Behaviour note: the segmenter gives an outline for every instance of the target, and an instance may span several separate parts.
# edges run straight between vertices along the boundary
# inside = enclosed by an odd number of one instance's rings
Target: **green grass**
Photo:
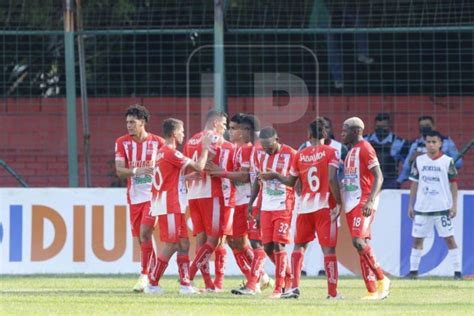
[[[359,300],[366,293],[362,279],[346,278],[339,280],[339,289],[345,298],[342,302],[326,301],[326,280],[321,278],[302,278],[302,294],[299,300],[272,300],[268,298],[270,291],[264,291],[262,295],[251,297],[234,296],[228,291],[217,294],[206,294],[190,297],[182,297],[177,294],[178,284],[175,278],[166,278],[161,283],[167,292],[161,297],[132,293],[130,290],[136,280],[135,276],[127,275],[89,276],[0,276],[0,315],[99,315],[103,314],[128,315],[292,315],[319,315],[323,314],[360,315],[399,315],[403,314],[420,315],[474,315],[474,284],[473,280],[455,281],[448,279],[422,279],[416,281],[393,279],[391,296],[383,301],[368,302]],[[226,278],[225,285],[229,290],[240,283],[241,278]]]

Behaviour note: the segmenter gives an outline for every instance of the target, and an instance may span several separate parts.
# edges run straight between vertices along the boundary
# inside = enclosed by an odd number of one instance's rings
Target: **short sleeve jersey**
[[[146,167],[153,167],[155,163],[158,151],[164,144],[164,139],[156,135],[149,133],[143,142],[136,142],[129,134],[118,138],[115,142],[115,161],[125,161],[125,168]],[[130,204],[138,204],[150,201],[151,197],[152,179],[152,175],[144,175],[140,176],[132,176],[127,179],[127,202]]]
[[[331,193],[329,183],[329,166],[333,166],[337,169],[339,165],[339,161],[336,150],[329,146],[323,145],[319,145],[305,148],[297,153],[290,171],[291,175],[300,179],[301,185],[301,201],[299,213],[310,213],[325,208],[334,207],[335,201]]]
[[[344,177],[342,180],[342,192],[344,203],[344,207],[346,212],[350,211],[359,204],[365,203],[370,194],[374,180],[374,177],[370,170],[374,167],[379,165],[376,153],[374,149],[370,143],[364,140],[362,140],[349,150],[344,162]]]
[[[262,202],[261,211],[268,211],[293,210],[294,204],[294,189],[283,184],[276,179],[272,180],[268,180],[262,181]],[[264,153],[257,163],[257,169],[262,172],[272,171],[287,176],[289,173],[294,159],[296,155],[296,151],[289,146],[282,144],[279,150],[271,155]]]
[[[152,193],[152,210],[154,215],[170,214],[175,213],[182,213],[183,209],[180,203],[180,195],[182,191],[182,172],[191,160],[178,151],[165,145],[158,152],[153,182]]]

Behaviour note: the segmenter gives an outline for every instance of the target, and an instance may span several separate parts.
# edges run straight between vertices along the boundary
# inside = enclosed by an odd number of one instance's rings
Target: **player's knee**
[[[267,256],[271,257],[273,255],[274,247],[273,243],[268,243],[270,244],[265,244],[264,246],[264,250],[267,255]]]
[[[321,247],[322,249],[323,254],[326,255],[335,254],[336,252],[335,248],[333,247]]]
[[[250,240],[251,247],[254,249],[261,248],[263,247],[262,243],[260,241],[256,240]]]
[[[140,242],[147,241],[151,240],[153,233],[153,228],[145,225],[142,225],[140,228]]]
[[[353,238],[352,241],[353,246],[359,251],[363,250],[366,244],[364,240],[360,238]]]
[[[274,251],[278,252],[286,250],[285,249],[285,244],[277,243],[275,243],[274,246]]]
[[[419,249],[419,250],[423,249],[423,245],[424,239],[422,238],[414,238],[413,241],[413,248],[415,249]]]
[[[207,240],[207,244],[208,243],[214,247],[218,247],[217,246],[219,243],[220,239],[217,237],[208,236]]]
[[[240,251],[244,249],[244,239],[239,237],[239,238],[232,239],[231,243],[231,247]]]
[[[295,243],[293,250],[294,251],[303,251],[303,253],[306,249],[306,244],[302,243]]]
[[[187,253],[189,252],[190,244],[189,239],[181,238],[178,245],[178,251],[181,253]]]
[[[449,249],[453,249],[457,248],[457,245],[455,241],[454,236],[448,236],[450,237],[445,237],[445,240]]]

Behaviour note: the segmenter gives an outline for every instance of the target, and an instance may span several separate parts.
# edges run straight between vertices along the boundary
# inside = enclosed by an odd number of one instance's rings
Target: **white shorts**
[[[425,238],[433,236],[433,227],[435,227],[440,237],[448,237],[454,235],[453,223],[451,219],[449,219],[447,215],[434,215],[436,216],[428,215],[420,215],[416,214],[413,222],[412,233],[412,237],[417,238]]]

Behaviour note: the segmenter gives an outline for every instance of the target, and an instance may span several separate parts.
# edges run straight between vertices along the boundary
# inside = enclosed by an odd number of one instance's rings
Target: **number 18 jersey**
[[[290,171],[290,174],[295,177],[299,177],[301,184],[301,202],[299,214],[310,213],[317,211],[321,209],[335,206],[335,202],[334,198],[330,192],[329,181],[329,165],[338,168],[339,164],[339,160],[335,149],[326,145],[319,145],[307,147],[297,153]]]

